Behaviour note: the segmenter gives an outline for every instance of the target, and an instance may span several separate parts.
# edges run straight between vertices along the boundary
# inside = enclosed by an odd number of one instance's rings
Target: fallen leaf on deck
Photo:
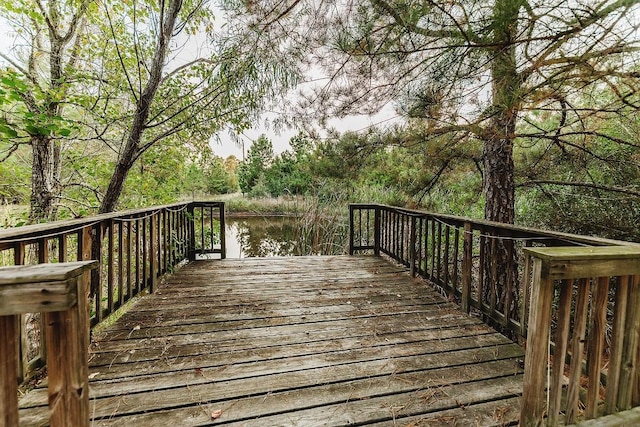
[[[89,379],[92,379],[96,377],[101,373],[97,372],[94,372],[96,373],[93,373],[89,375],[88,376]]]
[[[220,417],[222,414],[222,410],[216,410],[211,413],[211,417],[212,419],[216,419]]]

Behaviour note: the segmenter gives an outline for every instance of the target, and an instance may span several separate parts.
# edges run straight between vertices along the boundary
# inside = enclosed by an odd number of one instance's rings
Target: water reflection
[[[302,218],[292,217],[250,217],[248,218],[227,218],[226,225],[226,240],[227,258],[261,257],[274,256],[311,255],[346,254],[346,245],[348,225],[340,222],[316,221],[309,223]]]

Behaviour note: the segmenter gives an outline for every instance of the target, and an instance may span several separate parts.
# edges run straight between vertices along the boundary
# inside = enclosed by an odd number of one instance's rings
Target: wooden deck
[[[217,261],[198,261],[184,266],[153,294],[140,299],[116,323],[95,335],[90,360],[92,426],[173,426],[230,425],[238,426],[393,425],[505,425],[518,423],[522,387],[522,349],[472,317],[462,314],[456,307],[419,280],[412,279],[405,270],[375,256],[260,258]],[[41,425],[46,413],[46,388],[37,388],[21,399],[21,425]]]

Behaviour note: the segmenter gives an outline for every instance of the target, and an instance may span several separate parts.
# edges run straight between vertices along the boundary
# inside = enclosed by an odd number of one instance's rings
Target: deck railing
[[[640,323],[640,248],[627,246],[591,247],[593,248],[569,247],[547,248],[531,248],[526,250],[526,265],[531,265],[531,307],[525,363],[525,372],[521,424],[525,426],[538,425],[547,416],[546,425],[575,424],[582,407],[586,420],[626,410],[640,405],[638,360]],[[549,347],[543,343],[554,343],[553,362],[549,367]],[[607,374],[605,380],[601,381],[605,365]]]
[[[90,290],[90,324],[94,327],[142,291],[153,291],[162,275],[171,271],[183,261],[196,259],[199,255],[216,254],[225,257],[224,224],[224,202],[190,202],[100,215],[92,217],[0,230],[0,266],[67,262],[93,259],[99,261],[98,268],[92,271]],[[41,316],[37,313],[23,315],[18,336],[20,343],[20,361],[17,375],[19,382],[30,375],[32,371],[46,363],[45,328],[41,328]]]
[[[98,261],[81,261],[68,263],[42,264],[23,266],[0,267],[0,426],[10,427],[19,425],[17,384],[15,378],[19,363],[16,335],[19,329],[20,315],[37,310],[43,314],[46,331],[47,352],[49,356],[48,371],[49,421],[52,427],[76,426],[80,427],[89,426],[88,348],[89,344],[88,296],[90,276],[89,271],[97,266]]]
[[[542,317],[547,323],[537,326],[533,345],[526,346],[528,352],[533,346],[543,352],[533,366],[539,371],[532,377],[537,381],[546,369],[549,353],[553,354],[555,374],[554,392],[549,393],[549,409],[541,390],[551,390],[551,384],[534,382],[537,389],[535,397],[544,408],[541,412],[524,404],[525,412],[535,412],[535,417],[522,424],[555,423],[561,411],[572,422],[579,418],[592,418],[640,404],[639,391],[630,402],[629,390],[640,390],[636,365],[639,355],[637,333],[627,327],[635,324],[640,300],[633,305],[626,300],[634,301],[637,284],[637,278],[615,278],[636,272],[607,270],[605,275],[595,280],[593,294],[588,294],[586,285],[554,286],[552,294],[547,288],[542,305],[552,301],[551,307],[540,308],[537,302],[531,303],[539,298],[540,285],[534,280],[531,258],[535,251],[561,247],[573,247],[575,253],[590,253],[594,247],[610,246],[633,252],[640,250],[640,245],[626,242],[532,229],[517,226],[373,204],[352,204],[350,208],[350,253],[367,252],[386,255],[409,268],[412,274],[422,276],[445,292],[449,298],[458,302],[462,310],[479,315],[490,325],[524,345],[531,330],[528,319]],[[567,386],[558,386],[560,367],[564,360],[576,363],[573,373],[592,384],[580,398],[586,409],[578,418],[576,412],[575,389],[570,389],[571,407],[559,410],[559,393],[567,394]],[[580,335],[568,344],[564,337],[567,321],[573,330],[585,320],[580,317],[569,319],[568,314],[591,313],[584,333],[590,343],[586,350],[581,347]],[[590,303],[590,311],[567,296],[568,289],[581,289],[576,298],[582,304]],[[586,268],[574,278],[599,277]],[[633,387],[616,385],[623,374],[626,381],[633,381]],[[597,392],[607,385],[607,396],[603,402]],[[619,357],[635,357],[619,365]],[[615,291],[608,292],[610,276],[612,281]],[[539,335],[549,325],[549,335]],[[622,356],[620,348],[631,346]],[[587,363],[582,363],[584,350]]]

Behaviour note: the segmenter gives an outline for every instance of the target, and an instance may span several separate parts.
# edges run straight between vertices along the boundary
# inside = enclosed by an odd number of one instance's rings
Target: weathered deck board
[[[119,321],[95,336],[90,363],[91,385],[91,411],[95,426],[153,425],[158,426],[240,425],[252,426],[371,425],[503,425],[517,422],[522,388],[522,349],[477,320],[462,313],[448,301],[398,267],[376,257],[349,257],[343,256],[254,259],[194,262],[177,271],[154,295],[142,297]],[[37,388],[21,399],[21,425],[41,425],[46,412],[46,388]],[[216,409],[223,412],[218,420],[210,416]]]

